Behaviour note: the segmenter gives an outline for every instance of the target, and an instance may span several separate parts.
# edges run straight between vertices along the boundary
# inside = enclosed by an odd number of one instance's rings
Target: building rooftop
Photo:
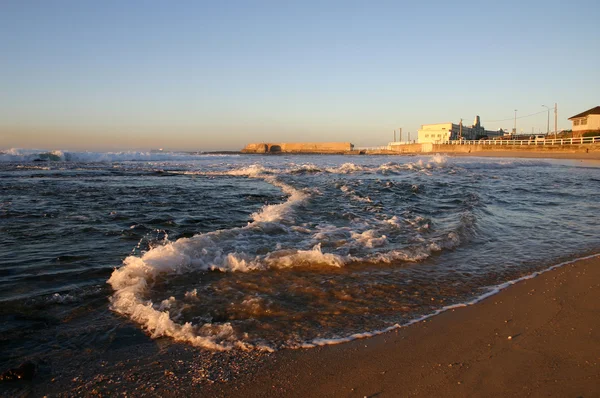
[[[596,107],[590,109],[586,111],[579,114],[573,116],[568,119],[569,120],[576,118],[584,117],[593,114],[600,114],[600,106],[596,106]]]

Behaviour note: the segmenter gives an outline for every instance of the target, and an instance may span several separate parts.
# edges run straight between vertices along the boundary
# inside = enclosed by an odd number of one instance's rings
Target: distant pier
[[[352,152],[354,145],[348,142],[328,142],[320,143],[308,142],[306,143],[252,143],[247,145],[242,151],[242,153],[254,153],[258,154],[275,153],[291,153],[342,154]]]

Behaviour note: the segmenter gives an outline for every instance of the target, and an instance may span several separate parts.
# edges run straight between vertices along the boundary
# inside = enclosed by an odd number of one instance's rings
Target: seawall
[[[600,151],[600,144],[594,144],[553,145],[487,145],[483,144],[479,145],[452,145],[444,144],[432,145],[431,152],[463,153],[484,152],[501,152],[505,151],[518,152],[550,153],[551,152],[571,153],[586,152],[596,152]]]
[[[491,156],[495,154],[502,154],[515,153],[524,155],[528,154],[536,156],[553,155],[586,154],[592,154],[600,156],[600,143],[578,144],[574,144],[562,145],[558,144],[552,145],[524,145],[504,144],[500,145],[494,144],[465,144],[461,145],[424,143],[422,144],[412,144],[392,146],[386,148],[376,149],[368,149],[360,152],[366,154],[412,154],[443,153],[461,155],[486,156]]]
[[[419,143],[373,148],[355,148],[350,142],[338,142],[308,143],[250,143],[240,152],[254,154],[275,154],[279,153],[314,154],[380,155],[413,155],[439,153],[460,156],[538,157],[575,158],[589,158],[600,159],[600,142],[580,144],[519,144],[508,142],[492,143],[445,144]]]

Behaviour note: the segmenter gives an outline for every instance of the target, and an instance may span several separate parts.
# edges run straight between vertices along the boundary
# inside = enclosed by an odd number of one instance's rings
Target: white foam
[[[149,250],[140,257],[131,256],[126,258],[122,267],[115,270],[108,281],[115,291],[111,299],[111,308],[139,323],[154,337],[166,336],[181,341],[213,350],[226,350],[236,347],[245,349],[254,348],[270,350],[267,346],[257,347],[242,342],[236,337],[230,324],[216,325],[212,324],[196,325],[189,323],[181,325],[174,322],[167,311],[173,304],[174,298],[164,301],[156,308],[143,297],[158,275],[163,274],[179,274],[192,270],[217,270],[229,272],[244,272],[272,267],[281,268],[309,264],[314,265],[341,266],[344,261],[338,256],[322,252],[320,246],[316,246],[311,250],[275,251],[265,256],[253,256],[243,252],[225,252],[221,245],[227,242],[242,241],[257,228],[261,228],[270,223],[293,222],[293,211],[295,206],[307,199],[309,195],[277,180],[276,178],[265,174],[266,169],[261,166],[253,165],[243,169],[227,172],[231,175],[241,175],[256,178],[262,178],[281,189],[289,195],[287,201],[280,204],[264,206],[260,211],[252,215],[253,221],[244,227],[207,233],[177,240]],[[197,292],[191,293],[187,292],[185,298],[196,297]]]
[[[251,216],[255,223],[258,222],[267,222],[286,221],[290,223],[293,221],[292,215],[293,209],[310,196],[306,193],[296,189],[279,181],[273,177],[265,177],[265,180],[273,185],[278,186],[285,193],[289,196],[287,201],[280,204],[267,206],[263,207],[260,211],[252,214]]]
[[[389,162],[379,166],[378,171],[383,172],[389,172],[396,173],[406,169],[407,167],[404,165],[399,164],[394,162]]]
[[[445,165],[447,162],[447,157],[443,155],[439,154],[436,154],[430,158],[431,162],[438,165]]]
[[[197,326],[187,323],[182,325],[174,322],[166,309],[170,307],[172,303],[171,299],[162,302],[158,309],[153,307],[153,303],[144,299],[144,294],[157,276],[162,273],[177,273],[181,272],[192,263],[191,258],[181,250],[177,250],[177,246],[187,245],[190,239],[181,239],[177,242],[153,249],[144,254],[142,258],[131,256],[124,260],[124,266],[114,271],[108,281],[115,291],[110,299],[112,310],[127,316],[134,321],[142,325],[150,334],[154,338],[165,336],[173,338],[174,340],[217,351],[228,350],[234,347],[248,349],[252,347],[237,340],[229,323],[218,325],[208,324]]]
[[[308,164],[296,165],[294,165],[287,170],[286,171],[286,172],[291,174],[304,173],[317,173],[322,172],[321,168],[313,164],[309,163]]]
[[[349,187],[345,185],[341,185],[343,186],[340,186],[340,190],[347,195],[353,200],[360,202],[368,203],[372,203],[372,201],[368,196],[366,197],[362,197],[357,194],[354,190]]]
[[[350,237],[363,246],[368,248],[372,248],[385,246],[388,242],[387,237],[384,235],[378,236],[378,233],[374,230],[370,229],[361,233],[353,232]]]
[[[54,293],[53,295],[49,297],[48,302],[53,303],[64,304],[71,303],[79,300],[74,296],[70,294],[64,294]]]
[[[383,221],[390,225],[397,227],[401,227],[404,225],[405,221],[405,220],[400,218],[396,215],[395,215],[390,218]]]
[[[129,317],[143,326],[153,338],[164,336],[212,350],[228,350],[234,347],[245,349],[255,348],[269,350],[267,346],[257,347],[239,340],[230,324],[217,325],[213,324],[195,325],[188,323],[182,325],[174,322],[178,313],[171,317],[168,311],[174,307],[176,300],[172,297],[164,300],[157,306],[144,298],[147,291],[159,274],[177,274],[192,269],[209,269],[236,272],[272,268],[285,268],[303,266],[324,266],[339,267],[351,259],[328,253],[323,253],[319,245],[310,250],[277,250],[265,256],[250,256],[244,253],[222,253],[212,240],[217,238],[217,232],[179,240],[151,250],[145,253],[141,258],[132,256],[125,259],[123,267],[115,270],[108,281],[115,291],[110,300],[112,310]],[[197,290],[185,294],[185,298],[197,298]],[[238,228],[237,233],[247,232],[247,228]]]
[[[298,250],[280,251],[274,252],[268,255],[265,260],[269,267],[278,268],[287,268],[303,266],[315,266],[324,265],[334,267],[342,267],[346,262],[351,261],[351,257],[344,257],[329,253],[323,253],[319,243],[310,250]]]
[[[51,168],[46,166],[27,165],[19,165],[15,168],[25,170],[51,170]],[[0,157],[1,159],[1,154]]]
[[[401,261],[404,262],[416,262],[421,261],[427,258],[431,255],[431,250],[427,250],[426,248],[403,249],[392,250],[385,252],[381,253],[377,253],[366,258],[365,261],[368,261],[372,263],[389,263]]]
[[[263,166],[259,164],[254,164],[239,169],[235,169],[220,173],[212,173],[213,174],[227,175],[236,176],[246,176],[256,178],[266,174],[272,173],[273,171],[268,169]]]
[[[363,166],[352,163],[345,163],[340,166],[336,167],[331,167],[326,169],[329,173],[338,174],[350,174],[358,171],[362,171],[366,168]]]

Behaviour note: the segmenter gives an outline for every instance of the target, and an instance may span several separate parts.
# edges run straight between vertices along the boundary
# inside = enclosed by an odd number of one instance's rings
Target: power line
[[[547,112],[547,110],[543,110],[543,111],[538,112],[523,116],[520,116],[516,118],[516,119],[520,119],[529,117],[541,114]],[[501,122],[506,121],[510,121],[515,120],[514,116],[510,118],[499,120],[487,120],[484,122],[488,123]]]

